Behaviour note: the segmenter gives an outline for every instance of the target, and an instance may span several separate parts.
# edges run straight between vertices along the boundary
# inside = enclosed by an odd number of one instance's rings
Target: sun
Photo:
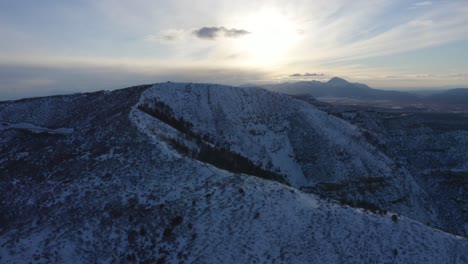
[[[240,39],[238,45],[246,55],[249,64],[260,65],[273,64],[282,60],[288,51],[289,51],[293,48],[300,38],[300,33],[297,25],[294,24],[292,20],[277,12],[271,11],[264,11],[253,15],[245,19],[245,27],[251,33]]]

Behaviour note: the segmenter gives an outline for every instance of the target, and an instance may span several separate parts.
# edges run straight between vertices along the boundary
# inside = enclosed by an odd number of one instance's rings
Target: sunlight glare
[[[240,44],[243,50],[248,54],[249,62],[250,64],[261,65],[271,64],[283,60],[287,52],[291,50],[298,41],[300,37],[300,32],[296,25],[286,17],[276,12],[270,11],[253,15],[247,19],[246,26],[251,33],[241,40]]]

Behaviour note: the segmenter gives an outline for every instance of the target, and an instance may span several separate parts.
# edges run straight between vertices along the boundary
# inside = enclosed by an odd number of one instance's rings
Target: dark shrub
[[[164,238],[169,238],[172,234],[172,229],[168,227],[164,230],[163,235]]]
[[[183,220],[182,216],[178,216],[174,217],[171,221],[171,225],[175,227],[176,226],[180,225],[183,221]]]

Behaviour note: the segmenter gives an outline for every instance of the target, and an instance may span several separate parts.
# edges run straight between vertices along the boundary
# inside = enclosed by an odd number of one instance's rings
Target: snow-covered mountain
[[[115,91],[31,99],[0,103],[0,255],[1,263],[97,262],[180,263],[357,263],[467,263],[467,239],[431,228],[439,223],[438,215],[433,213],[425,191],[406,168],[399,166],[391,155],[381,150],[362,128],[320,110],[309,103],[260,89],[203,84],[164,83]],[[347,204],[379,207],[378,214],[341,204],[325,198],[341,199]]]
[[[138,104],[149,107],[164,104],[170,106],[176,119],[190,120],[192,129],[196,135],[207,135],[210,139],[210,143],[224,147],[253,161],[264,169],[278,173],[292,186],[330,197],[329,193],[333,193],[332,198],[354,205],[365,203],[376,207],[399,212],[418,220],[431,223],[437,221],[430,213],[430,204],[425,203],[427,197],[407,171],[398,168],[394,162],[367,141],[365,134],[357,127],[317,109],[311,104],[282,95],[255,88],[245,89],[214,85],[178,84],[167,83],[156,85],[144,92]],[[183,135],[163,122],[155,122],[153,117],[150,122],[146,122],[145,131],[150,131],[160,139],[176,138],[190,149],[199,148],[195,142],[188,142]],[[134,117],[142,116],[142,111],[136,111]],[[342,194],[335,195],[338,188]],[[411,199],[405,199],[410,192]],[[145,122],[137,121],[140,125]]]

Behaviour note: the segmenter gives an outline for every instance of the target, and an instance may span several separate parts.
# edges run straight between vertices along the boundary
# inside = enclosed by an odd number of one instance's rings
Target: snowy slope
[[[394,162],[372,145],[368,143],[359,128],[326,113],[305,102],[293,99],[287,96],[255,88],[239,88],[208,84],[162,83],[151,87],[142,94],[139,104],[151,104],[155,100],[163,102],[171,107],[177,118],[183,118],[191,122],[195,131],[200,134],[209,134],[219,144],[228,146],[231,150],[267,167],[269,163],[273,165],[271,169],[284,175],[292,186],[317,190],[316,185],[330,184],[334,186],[345,186],[337,193],[332,189],[333,195],[324,195],[339,200],[343,199],[355,203],[365,201],[385,209],[399,212],[425,222],[433,221],[429,204],[425,204],[426,195],[407,171],[397,169]],[[147,132],[150,129],[161,138],[172,138],[176,135],[161,127],[165,126],[154,119],[150,122],[145,122]],[[145,115],[140,110],[135,115]],[[375,187],[374,181],[379,181]],[[409,192],[411,197],[406,199]]]
[[[420,113],[416,112],[396,113],[381,111],[373,111],[353,109],[344,110],[331,108],[330,112],[337,111],[338,115],[367,130],[373,141],[377,141],[379,146],[388,156],[392,157],[400,166],[404,166],[414,177],[418,183],[428,195],[427,202],[434,205],[433,209],[438,219],[434,225],[455,234],[466,235],[468,234],[468,188],[468,152],[466,147],[468,143],[468,115],[452,113]]]
[[[291,183],[295,186],[302,186],[324,179],[329,180],[333,179],[338,180],[350,177],[349,172],[354,170],[363,177],[378,174],[388,175],[392,173],[387,163],[392,163],[389,159],[379,153],[364,141],[360,139],[360,134],[357,128],[339,119],[325,113],[308,104],[290,98],[286,96],[259,89],[243,89],[217,85],[164,83],[153,86],[143,93],[141,103],[148,102],[155,98],[166,103],[171,106],[176,115],[192,122],[195,129],[201,133],[208,133],[224,143],[228,144],[233,150],[250,158],[265,164],[269,161],[283,173],[287,175]],[[319,162],[309,161],[311,154],[317,154]],[[336,153],[341,151],[347,153],[339,153],[346,158],[337,157]],[[305,164],[297,164],[300,159],[307,160]],[[302,168],[308,166],[315,167],[310,170]],[[305,152],[304,157],[295,155]],[[310,146],[310,151],[302,150]],[[306,172],[305,177],[302,171]]]
[[[151,96],[179,103],[174,109],[192,119],[196,129],[218,134],[222,128],[226,138],[240,144],[236,150],[248,154],[256,154],[261,144],[252,150],[240,140],[252,140],[248,135],[235,136],[230,123],[243,122],[262,132],[268,127],[277,128],[289,119],[263,121],[267,112],[283,116],[288,113],[295,114],[296,101],[260,90],[256,90],[211,86],[205,90],[225,89],[231,100],[244,91],[247,98],[244,106],[254,115],[258,115],[258,124],[250,123],[248,117],[238,111],[236,115],[220,103],[218,111],[226,113],[226,119],[216,118],[210,102],[206,108],[191,107],[193,94],[202,96],[205,85],[198,86],[186,100],[180,94],[182,83],[172,87],[162,84],[148,89],[140,87],[105,93],[46,98],[0,104],[0,122],[10,124],[30,123],[37,127],[51,129],[68,128],[68,134],[40,133],[25,129],[5,129],[0,131],[0,211],[0,263],[163,263],[449,263],[467,263],[468,240],[432,228],[403,216],[392,221],[392,213],[381,215],[332,203],[292,187],[248,175],[234,174],[179,154],[161,139],[161,135],[179,135],[177,131],[138,109],[137,105]],[[291,134],[276,130],[260,138],[261,142],[273,142],[281,138],[288,139]],[[314,108],[299,104],[310,122],[315,114],[325,119],[326,115]],[[353,127],[343,122],[350,130],[340,134],[353,133]],[[227,101],[220,91],[219,95],[210,96],[210,101],[217,96]],[[289,162],[282,170],[291,174]],[[265,153],[271,152],[271,146],[264,146]],[[341,124],[338,119],[325,124]],[[295,143],[290,143],[291,152],[295,150]],[[273,102],[277,102],[277,107],[269,106]],[[222,122],[214,126],[210,122]],[[288,152],[281,148],[278,153]]]
[[[287,176],[289,181],[296,186],[305,185],[306,181],[298,163],[294,159],[294,152],[288,138],[289,123],[283,116],[290,113],[293,109],[280,108],[282,105],[288,107],[287,98],[276,94],[266,93],[265,91],[250,89],[242,89],[231,87],[214,85],[177,84],[167,83],[156,85],[144,92],[140,104],[155,98],[164,102],[171,106],[176,115],[192,122],[196,131],[203,134],[207,133],[223,144],[228,144],[232,150],[266,166],[267,163],[271,161],[274,167]],[[257,100],[264,95],[268,97],[263,100]]]

